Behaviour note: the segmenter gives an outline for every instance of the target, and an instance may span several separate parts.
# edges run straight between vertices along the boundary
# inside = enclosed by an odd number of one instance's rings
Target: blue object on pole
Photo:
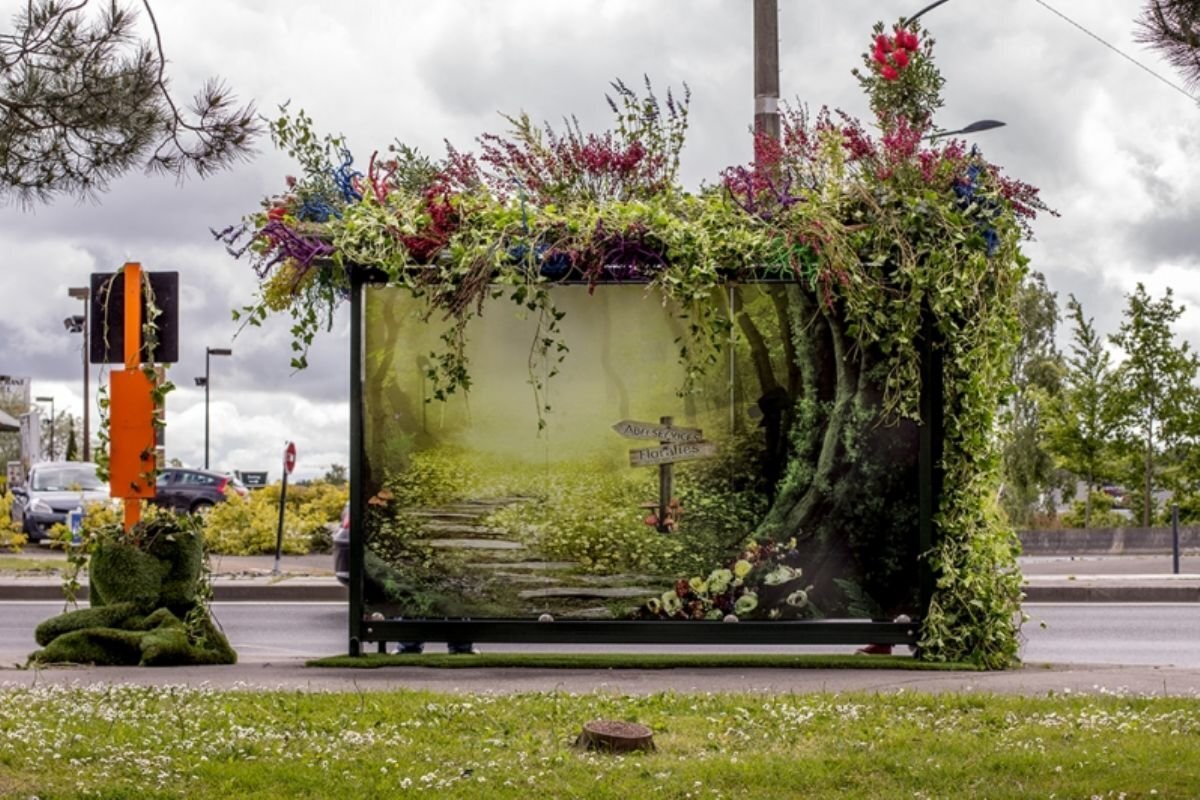
[[[83,517],[84,513],[82,507],[78,506],[68,513],[67,523],[71,533],[71,544],[77,546],[81,544],[81,530]]]

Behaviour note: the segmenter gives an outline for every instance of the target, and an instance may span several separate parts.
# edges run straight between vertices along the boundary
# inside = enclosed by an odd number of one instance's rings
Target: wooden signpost
[[[631,420],[622,420],[612,426],[613,430],[626,438],[656,440],[664,443],[669,442],[699,442],[704,438],[701,429],[691,428],[681,428],[673,427],[669,422],[651,423],[640,422]],[[664,417],[660,419],[670,421],[672,417]]]
[[[668,512],[672,508],[671,504],[673,492],[673,464],[681,461],[701,459],[715,456],[717,452],[716,444],[704,440],[702,430],[695,428],[678,428],[673,426],[673,417],[663,416],[657,424],[630,420],[623,420],[613,425],[612,429],[625,438],[657,440],[660,446],[629,451],[631,466],[659,466],[659,497],[657,507],[657,529],[661,532],[669,532]]]

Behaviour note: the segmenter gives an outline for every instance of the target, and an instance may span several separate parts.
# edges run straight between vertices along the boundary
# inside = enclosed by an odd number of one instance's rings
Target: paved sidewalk
[[[1022,557],[1021,566],[1026,579],[1026,601],[1032,603],[1099,602],[1200,602],[1200,554],[1189,553],[1181,560],[1182,574],[1171,574],[1171,556]],[[273,556],[214,556],[211,560],[216,601],[332,601],[348,599],[348,591],[333,578],[330,555],[283,556],[279,575],[273,575]],[[0,600],[56,600],[62,597],[59,578],[46,574],[32,575],[10,572],[0,574]],[[18,557],[23,560],[44,562],[63,558],[60,553],[31,547]],[[79,599],[87,597],[85,588]]]
[[[0,691],[16,686],[129,684],[151,686],[176,685],[206,686],[218,689],[278,689],[296,691],[344,691],[349,692],[411,690],[500,693],[541,692],[608,692],[616,694],[643,694],[657,692],[748,692],[753,693],[820,692],[974,692],[1021,695],[1127,693],[1138,695],[1200,697],[1200,669],[1095,665],[1065,667],[1038,663],[1003,672],[944,672],[897,670],[807,669],[734,669],[602,670],[507,668],[475,668],[441,669],[409,667],[370,669],[306,668],[301,660],[214,667],[84,667],[24,670],[0,669]]]

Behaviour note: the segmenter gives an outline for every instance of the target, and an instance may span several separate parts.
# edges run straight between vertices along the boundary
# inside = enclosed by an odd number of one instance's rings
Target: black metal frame
[[[365,574],[364,483],[365,470],[363,388],[365,376],[364,327],[364,288],[379,278],[366,269],[351,267],[350,404],[350,514],[349,655],[360,656],[366,643],[375,642],[383,653],[387,642],[428,641],[697,644],[826,644],[916,644],[920,634],[920,619],[907,622],[860,620],[739,622],[635,620],[623,621],[557,621],[544,623],[530,619],[373,620],[365,618],[364,583]],[[923,613],[929,606],[936,580],[928,555],[939,540],[935,516],[942,495],[942,456],[944,445],[944,397],[943,358],[936,327],[927,313],[921,335],[921,370],[919,476],[919,606]]]

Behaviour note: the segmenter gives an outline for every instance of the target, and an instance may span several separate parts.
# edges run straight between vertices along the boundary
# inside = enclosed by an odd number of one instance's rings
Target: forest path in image
[[[561,618],[590,619],[611,619],[615,617],[608,604],[620,601],[635,601],[660,594],[663,588],[652,588],[664,580],[653,576],[624,574],[598,575],[586,573],[586,567],[578,561],[552,560],[537,552],[533,545],[517,540],[510,531],[487,525],[486,521],[493,513],[517,504],[539,502],[532,497],[498,497],[486,499],[467,499],[439,506],[410,510],[408,514],[421,522],[422,544],[435,550],[452,551],[464,558],[467,572],[486,572],[491,578],[521,587],[516,594],[530,614],[550,613]]]

